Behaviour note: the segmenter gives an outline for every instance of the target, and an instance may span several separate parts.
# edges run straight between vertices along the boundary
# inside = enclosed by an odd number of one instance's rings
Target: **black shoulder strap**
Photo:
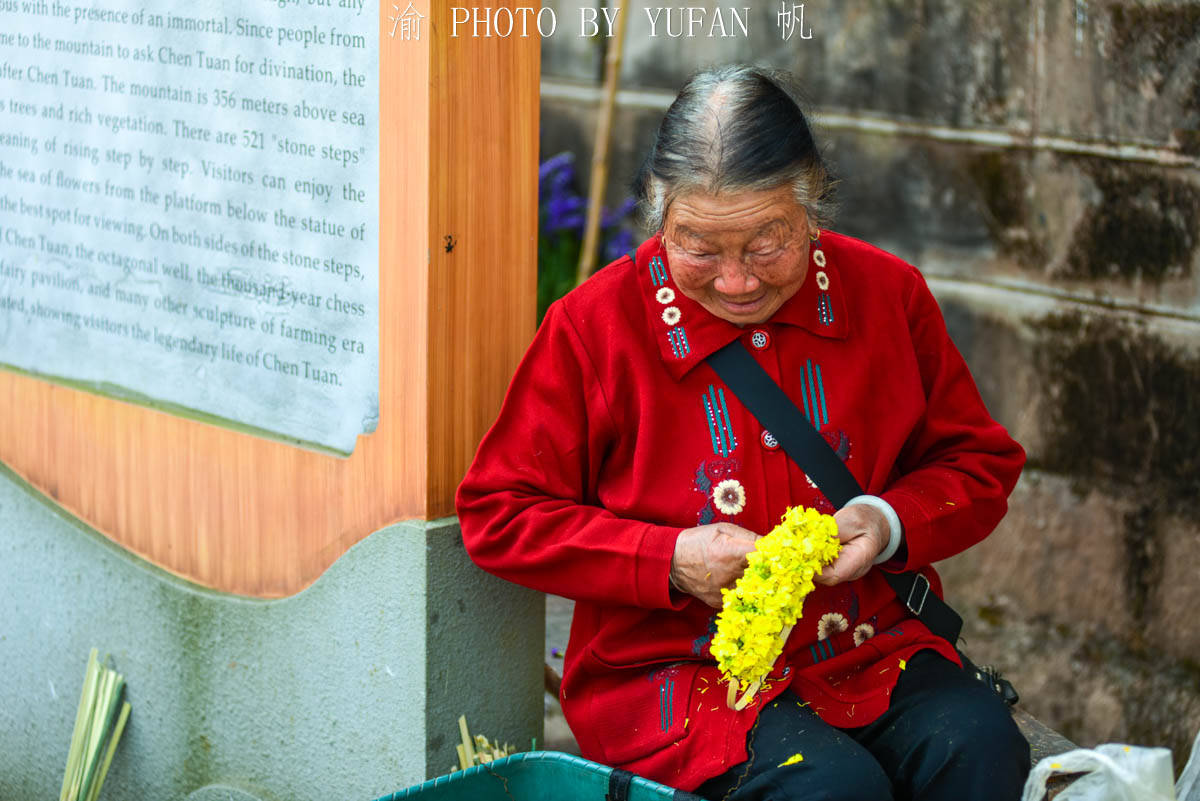
[[[835,507],[840,508],[849,500],[864,492],[855,477],[794,403],[757,362],[738,339],[707,357],[707,362],[743,404],[782,446],[786,453],[817,485]],[[900,599],[933,633],[956,645],[963,620],[951,607],[931,592],[928,579],[920,573],[894,573],[880,571]]]
[[[630,801],[631,795],[631,787],[634,774],[626,770],[614,768],[610,771],[609,780],[609,787],[608,792],[605,797],[605,801]]]
[[[708,363],[737,397],[782,446],[786,452],[817,485],[835,507],[840,508],[852,498],[864,493],[854,476],[794,403],[757,362],[738,339],[707,357]]]

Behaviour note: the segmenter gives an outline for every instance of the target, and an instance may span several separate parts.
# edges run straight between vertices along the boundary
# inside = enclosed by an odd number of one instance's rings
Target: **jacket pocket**
[[[688,706],[695,680],[701,666],[698,662],[662,662],[622,666],[607,663],[592,652],[590,656],[598,668],[587,690],[587,721],[582,721],[605,763],[617,766],[640,759],[683,740],[688,730]]]

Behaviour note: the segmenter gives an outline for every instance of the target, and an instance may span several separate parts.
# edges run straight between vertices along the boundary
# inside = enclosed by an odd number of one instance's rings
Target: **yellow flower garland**
[[[747,556],[748,566],[733,589],[722,589],[723,607],[717,618],[717,630],[711,644],[711,652],[728,683],[730,704],[739,710],[749,702],[781,653],[792,627],[802,614],[803,600],[814,588],[813,577],[835,560],[841,549],[834,517],[798,506],[787,509],[778,526],[757,542],[756,549]],[[735,705],[734,699],[738,688],[746,693]]]

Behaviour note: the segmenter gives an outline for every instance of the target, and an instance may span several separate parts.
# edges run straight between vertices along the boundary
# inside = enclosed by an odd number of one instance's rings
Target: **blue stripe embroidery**
[[[669,730],[673,716],[673,702],[674,680],[668,677],[660,687],[660,727],[664,732]]]
[[[715,431],[715,435],[716,439],[719,443],[719,449],[714,447],[714,454],[718,454],[727,458],[730,452],[723,425],[718,415],[714,387],[710,385],[705,399],[706,407],[708,408],[710,425]]]
[[[667,281],[667,274],[661,258],[656,256],[650,260],[649,267],[652,283],[656,287],[662,287]]]
[[[806,377],[804,372],[802,370],[801,376],[802,407],[801,407],[806,417],[811,424],[812,420],[810,410],[808,396],[808,386]]]
[[[690,354],[690,346],[687,339],[685,331],[682,327],[671,328],[667,333],[668,339],[672,347],[672,351],[676,358],[682,359]]]
[[[720,401],[722,417],[726,433],[726,440],[729,444],[729,454],[736,450],[737,442],[732,429],[730,417],[727,408],[723,389],[719,389],[718,393]]]
[[[815,664],[837,655],[830,640],[819,640],[816,644],[810,646],[810,654]]]
[[[822,424],[828,424],[828,420],[823,383],[820,366],[819,365],[814,365],[818,387],[820,395],[822,419]]]
[[[715,423],[712,405],[707,394],[703,398],[703,402],[710,434],[711,442],[713,448],[714,454],[720,454],[723,448],[718,445],[718,429]]]
[[[827,294],[821,293],[818,303],[819,319],[822,324],[828,326],[834,321],[834,316],[830,299]]]
[[[805,383],[808,388],[809,406],[806,410],[806,414],[814,426],[819,432],[821,425],[821,421],[817,407],[817,403],[816,390],[813,382],[812,371],[812,360],[806,362],[805,371]]]
[[[736,448],[737,444],[724,396],[723,389],[718,390],[711,384],[703,399],[714,454],[728,458]]]
[[[808,359],[801,376],[801,385],[803,408],[806,417],[818,431],[829,422],[827,412],[823,382],[820,367]]]

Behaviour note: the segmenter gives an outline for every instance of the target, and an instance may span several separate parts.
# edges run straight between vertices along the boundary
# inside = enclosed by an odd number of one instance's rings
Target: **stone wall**
[[[1029,710],[1082,745],[1114,740],[1169,746],[1182,761],[1200,722],[1200,537],[1200,35],[1200,3],[1056,0],[906,3],[881,0],[805,2],[805,28],[783,41],[773,3],[752,10],[746,38],[703,39],[652,37],[645,13],[634,3],[615,127],[609,204],[619,201],[673,92],[693,69],[709,63],[746,59],[792,70],[804,81],[828,158],[841,180],[838,228],[896,252],[924,269],[991,410],[1026,446],[1030,460],[1007,519],[988,542],[942,565],[952,599],[967,617],[967,649],[979,662],[995,662],[1014,679]],[[571,149],[588,163],[604,42],[563,31],[543,43],[543,155]],[[578,1],[552,4],[577,29]]]

